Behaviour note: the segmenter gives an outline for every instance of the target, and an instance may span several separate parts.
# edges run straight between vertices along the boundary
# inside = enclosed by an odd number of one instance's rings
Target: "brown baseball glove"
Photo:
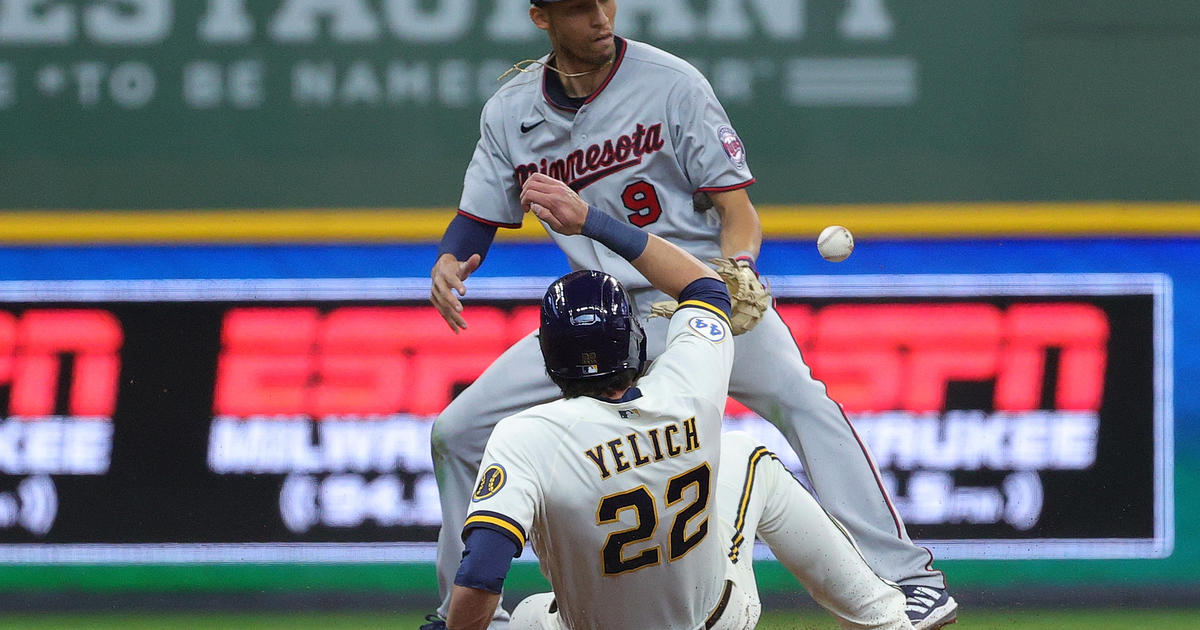
[[[730,258],[714,258],[709,261],[726,284],[731,298],[731,327],[734,335],[740,335],[754,328],[771,304],[770,288],[762,282],[749,261]],[[677,301],[669,300],[651,304],[650,316],[671,317],[678,306]]]

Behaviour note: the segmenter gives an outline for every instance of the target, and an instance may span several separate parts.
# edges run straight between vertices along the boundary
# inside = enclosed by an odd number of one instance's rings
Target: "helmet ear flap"
[[[630,345],[630,357],[636,357],[637,360],[635,368],[639,377],[644,373],[647,365],[647,343],[644,329],[635,318],[631,318],[632,326]]]

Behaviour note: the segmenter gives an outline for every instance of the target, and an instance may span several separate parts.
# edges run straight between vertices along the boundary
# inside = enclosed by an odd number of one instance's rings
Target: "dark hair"
[[[549,373],[550,379],[562,390],[564,398],[573,398],[583,396],[604,396],[612,392],[626,389],[634,385],[639,376],[638,370],[630,368],[605,376],[583,379],[570,379],[557,377]]]

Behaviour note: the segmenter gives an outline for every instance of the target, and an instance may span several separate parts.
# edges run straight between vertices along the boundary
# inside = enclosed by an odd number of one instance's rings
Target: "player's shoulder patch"
[[[702,315],[688,317],[687,326],[689,331],[705,339],[714,343],[719,343],[723,341],[729,333],[728,326],[722,321],[714,316]]]
[[[721,125],[717,130],[717,136],[723,148],[732,164],[738,169],[744,168],[746,163],[746,153],[744,145],[733,128],[727,125]]]
[[[477,487],[472,497],[472,502],[476,502],[489,498],[494,495],[504,486],[507,479],[507,474],[503,466],[499,464],[491,464],[484,470]]]

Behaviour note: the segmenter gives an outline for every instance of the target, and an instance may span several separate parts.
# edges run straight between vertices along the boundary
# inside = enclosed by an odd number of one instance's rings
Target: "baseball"
[[[823,229],[817,240],[817,248],[823,258],[831,262],[841,262],[850,256],[854,248],[853,236],[848,229],[842,226],[832,225]]]

